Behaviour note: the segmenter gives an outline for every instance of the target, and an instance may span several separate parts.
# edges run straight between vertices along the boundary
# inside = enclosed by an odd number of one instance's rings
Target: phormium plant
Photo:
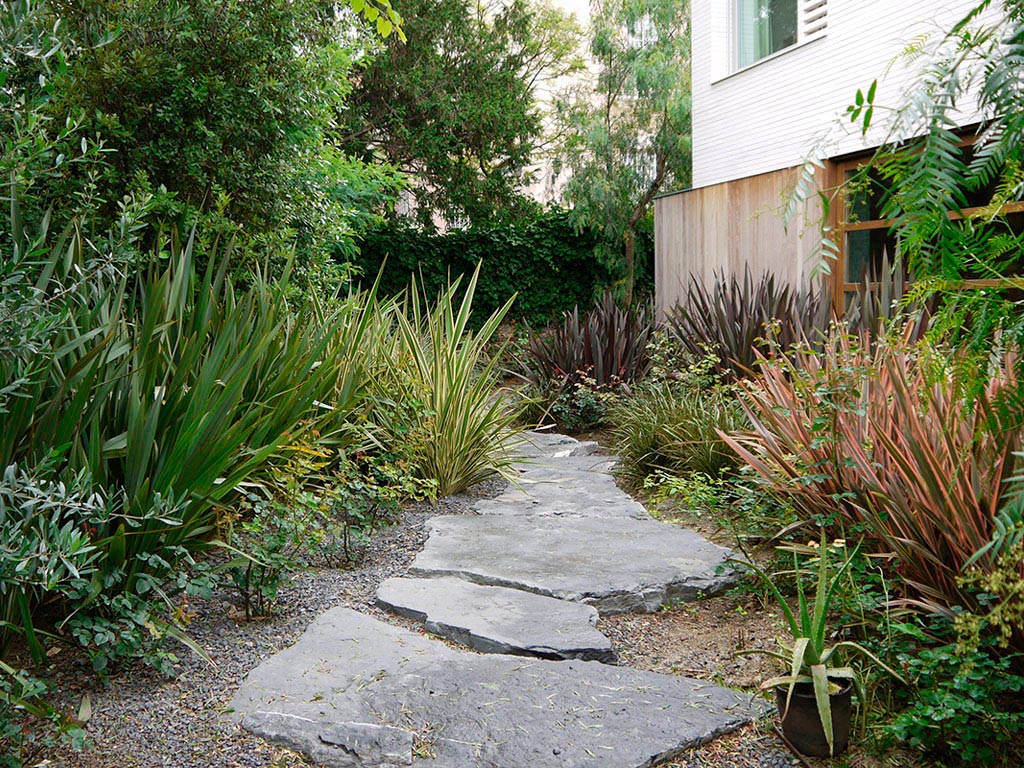
[[[968,563],[986,573],[998,564],[994,553],[985,550],[997,533],[996,522],[1016,463],[1014,453],[1021,445],[1021,425],[995,405],[1003,390],[1017,388],[1012,355],[1006,357],[978,396],[969,401],[953,382],[954,359],[908,341],[915,329],[909,325],[905,336],[874,345],[839,334],[829,339],[820,355],[805,350],[763,363],[761,376],[744,383],[742,401],[752,428],[724,437],[742,459],[758,473],[772,494],[790,504],[805,521],[859,525],[885,550],[897,553],[898,571],[911,597],[917,604],[948,613],[958,605],[973,611],[981,609],[975,591],[964,586],[961,578]],[[1024,640],[1018,628],[1015,645]]]
[[[697,361],[711,354],[716,362],[715,369],[719,375],[737,378],[748,376],[753,371],[758,352],[765,354],[772,350],[784,351],[816,332],[827,328],[830,316],[827,298],[820,292],[798,292],[786,282],[776,280],[774,275],[766,273],[755,279],[748,265],[742,278],[719,274],[710,290],[699,278],[692,276],[685,299],[669,312],[665,325],[666,332]]]

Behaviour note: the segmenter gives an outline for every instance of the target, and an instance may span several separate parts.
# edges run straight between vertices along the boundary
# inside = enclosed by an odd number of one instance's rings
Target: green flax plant
[[[227,257],[197,278],[192,271],[192,242],[181,245],[170,239],[168,267],[154,269],[128,304],[127,316],[136,320],[125,329],[129,352],[115,362],[123,368],[101,421],[108,426],[91,443],[103,440],[106,460],[98,463],[97,481],[124,488],[127,522],[108,532],[115,537],[127,535],[124,548],[129,575],[136,566],[138,553],[200,540],[210,532],[216,506],[229,500],[240,483],[260,479],[260,469],[303,430],[317,423],[316,402],[330,403],[335,410],[350,410],[353,402],[334,402],[343,356],[327,357],[327,351],[343,328],[344,312],[316,313],[310,307],[289,305],[285,285],[256,280],[250,289],[238,293],[226,275]],[[158,498],[175,499],[181,507],[180,518],[173,525],[150,520],[135,527],[131,519],[145,515]]]
[[[202,274],[193,270],[193,239],[162,238],[138,276],[129,277],[125,268],[92,269],[86,255],[95,247],[74,230],[47,249],[35,250],[33,296],[65,295],[52,327],[19,353],[7,356],[0,363],[4,392],[0,456],[5,466],[48,467],[54,484],[73,478],[107,498],[104,508],[73,520],[89,532],[89,545],[100,550],[83,602],[122,593],[154,591],[188,553],[208,545],[216,530],[218,510],[231,503],[240,484],[266,481],[268,465],[283,456],[306,431],[327,432],[335,443],[349,438],[338,426],[361,404],[366,392],[363,340],[372,320],[369,299],[356,296],[329,306],[290,302],[287,283],[271,283],[256,276],[251,287],[238,291],[227,275],[230,248],[210,259]]]
[[[403,448],[421,477],[436,482],[438,494],[448,495],[505,472],[511,461],[510,449],[516,438],[513,426],[519,414],[499,392],[501,380],[500,355],[490,354],[487,347],[511,306],[512,299],[492,314],[475,333],[468,328],[479,267],[464,287],[458,279],[430,302],[413,285],[394,314],[396,338],[387,351],[387,376],[377,378],[375,419],[379,441],[388,449]]]

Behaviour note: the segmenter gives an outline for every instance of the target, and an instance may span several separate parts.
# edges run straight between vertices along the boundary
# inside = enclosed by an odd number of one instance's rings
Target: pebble
[[[135,664],[102,684],[89,674],[87,662],[76,654],[61,654],[48,675],[67,711],[76,711],[82,695],[90,694],[93,715],[85,727],[94,747],[81,753],[63,749],[48,757],[51,765],[76,768],[266,768],[305,764],[300,760],[222,721],[220,714],[246,674],[266,658],[294,642],[313,619],[327,609],[342,605],[382,617],[388,616],[374,606],[376,587],[386,578],[403,574],[426,538],[425,520],[437,514],[467,514],[478,498],[497,496],[507,485],[502,481],[487,481],[463,495],[441,499],[435,504],[420,504],[405,512],[399,522],[374,534],[358,567],[346,570],[317,570],[295,574],[293,584],[282,589],[276,614],[266,619],[239,623],[228,617],[234,595],[218,593],[211,601],[193,600],[188,608],[196,614],[186,633],[215,661],[212,665],[184,647],[170,648],[180,658],[175,679],[169,681],[147,667]]]

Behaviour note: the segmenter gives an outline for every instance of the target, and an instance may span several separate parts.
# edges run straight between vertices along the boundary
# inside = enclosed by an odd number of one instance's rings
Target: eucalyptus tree
[[[425,225],[437,215],[450,221],[466,220],[477,223],[530,208],[519,192],[544,138],[542,114],[537,96],[549,83],[579,68],[579,31],[573,19],[542,0],[408,0],[400,4],[408,42],[385,41],[380,50],[371,51],[356,74],[352,92],[341,109],[336,144],[344,151],[369,162],[384,158],[413,178],[418,216]]]
[[[561,98],[558,109],[561,121],[567,126],[563,157],[571,176],[564,193],[578,226],[590,226],[602,235],[601,258],[622,274],[623,297],[631,302],[636,269],[636,241],[639,226],[650,213],[653,198],[667,186],[688,184],[690,176],[691,143],[689,10],[687,0],[598,0],[592,7],[591,56],[595,73],[590,83]]]

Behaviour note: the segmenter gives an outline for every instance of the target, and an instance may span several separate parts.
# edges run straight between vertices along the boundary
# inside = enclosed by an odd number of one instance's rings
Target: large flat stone
[[[561,599],[589,603],[603,614],[630,612],[653,612],[671,601],[687,601],[720,593],[735,582],[735,571],[726,563],[731,553],[694,532],[652,520],[612,517],[555,518],[542,516],[489,516],[435,517],[428,522],[431,532],[423,550],[415,559],[409,573],[415,576],[454,576],[478,583],[519,589]]]
[[[615,656],[610,640],[595,628],[598,614],[593,607],[512,589],[474,584],[459,579],[442,577],[435,579],[392,578],[384,582],[377,590],[377,603],[398,614],[422,622],[427,631],[463,644],[481,652],[533,656],[552,659],[578,659],[614,662]]]
[[[408,765],[435,768],[646,768],[677,756],[681,751],[733,730],[765,710],[747,695],[692,680],[583,661],[562,662],[454,651],[442,643],[340,607],[320,616],[293,646],[267,660],[249,674],[232,701],[232,712],[247,730],[307,754],[326,766],[360,767]]]
[[[538,457],[553,457],[588,456],[594,454],[598,448],[598,443],[590,441],[581,441],[563,434],[548,432],[534,432],[523,433],[523,439],[516,449],[517,454],[525,458]]]
[[[571,516],[650,518],[645,508],[618,488],[610,472],[615,462],[614,458],[589,456],[535,459],[517,466],[518,474],[513,483],[505,492],[493,499],[478,502],[474,507],[479,514]]]
[[[630,498],[610,482],[608,476],[596,475],[587,482],[565,477],[541,480],[520,480],[518,486],[513,486],[497,497],[479,502],[473,507],[480,515],[536,515],[574,517],[632,517],[645,520],[650,517],[643,505]]]

